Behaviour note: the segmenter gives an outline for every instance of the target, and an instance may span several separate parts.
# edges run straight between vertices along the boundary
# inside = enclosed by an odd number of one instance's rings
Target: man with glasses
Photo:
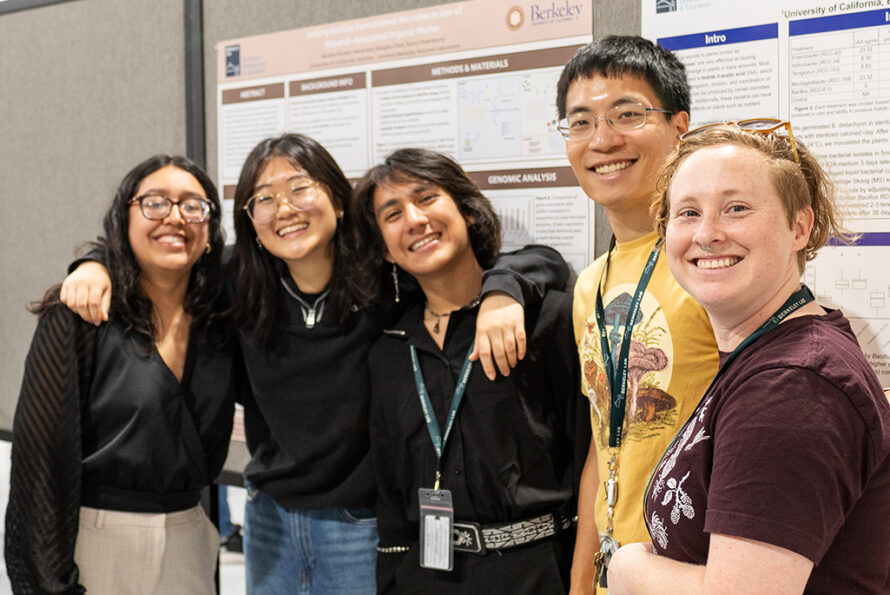
[[[581,480],[578,533],[572,571],[572,593],[593,593],[595,583],[604,588],[608,559],[620,544],[650,540],[642,513],[643,494],[650,474],[676,432],[690,415],[717,369],[717,348],[706,314],[673,279],[661,254],[649,206],[656,187],[657,172],[689,126],[689,90],[684,67],[673,54],[642,38],[610,36],[581,47],[563,70],[557,89],[559,129],[566,140],[566,153],[579,183],[589,197],[604,208],[614,233],[611,249],[580,274],[574,291],[574,323],[585,392],[590,400],[593,437]]]

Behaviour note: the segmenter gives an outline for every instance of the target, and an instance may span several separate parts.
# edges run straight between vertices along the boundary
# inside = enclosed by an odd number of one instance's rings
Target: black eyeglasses
[[[207,200],[199,198],[188,198],[177,200],[161,195],[145,195],[129,200],[130,204],[138,203],[143,216],[150,220],[163,220],[171,213],[173,205],[177,205],[182,218],[189,223],[202,223],[207,220],[212,210],[213,205]]]

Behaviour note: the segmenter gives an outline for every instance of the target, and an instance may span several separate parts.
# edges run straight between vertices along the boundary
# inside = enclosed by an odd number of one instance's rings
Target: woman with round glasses
[[[213,593],[219,535],[199,505],[200,493],[218,474],[226,457],[238,377],[234,342],[220,316],[222,234],[217,193],[208,176],[186,158],[157,155],[136,166],[124,177],[104,218],[105,239],[100,240],[114,289],[108,323],[96,329],[60,305],[56,286],[33,309],[40,317],[26,364],[14,425],[10,495],[6,518],[5,554],[10,581],[15,593]]]
[[[890,406],[847,320],[840,311],[820,306],[800,279],[804,266],[831,237],[844,240],[850,235],[841,230],[830,179],[806,147],[787,136],[738,126],[712,126],[687,136],[662,169],[654,211],[672,275],[707,311],[721,355],[719,372],[694,413],[665,452],[649,483],[644,513],[653,543],[624,545],[611,559],[608,576],[609,593],[890,593],[890,542],[884,529],[890,516]]]
[[[366,289],[357,285],[348,209],[352,187],[328,152],[311,138],[296,133],[261,141],[246,158],[235,192],[235,249],[229,269],[233,299],[233,314],[251,390],[244,400],[247,441],[252,458],[244,473],[250,494],[245,513],[244,546],[248,593],[271,595],[292,593],[297,579],[308,593],[374,593],[377,527],[373,509],[376,491],[369,455],[368,423],[369,391],[367,354],[390,315],[384,308],[358,308],[368,301]],[[556,265],[562,259],[546,248],[499,264],[519,271],[499,269],[486,280],[485,291],[520,292],[526,300],[540,300],[542,282],[565,283],[564,266],[554,275],[535,273],[542,263]],[[500,335],[516,333],[514,319],[502,319],[503,310],[495,307],[493,330],[479,333],[490,338],[495,352]],[[496,296],[488,306],[497,306],[503,296]]]
[[[248,594],[286,594],[294,591],[294,580],[303,584],[309,593],[372,593],[375,588],[373,569],[377,531],[373,505],[373,483],[367,455],[366,348],[380,332],[378,323],[364,311],[355,310],[355,291],[349,269],[353,256],[342,227],[348,224],[347,203],[352,187],[328,152],[312,139],[301,135],[289,134],[263,141],[247,156],[235,193],[235,249],[231,265],[235,279],[234,310],[253,396],[245,402],[245,427],[252,458],[245,471],[249,494],[245,513],[244,544]]]

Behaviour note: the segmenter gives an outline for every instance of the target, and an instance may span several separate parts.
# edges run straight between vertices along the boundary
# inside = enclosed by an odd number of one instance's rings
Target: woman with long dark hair
[[[157,155],[137,165],[122,181],[104,219],[104,238],[97,243],[105,255],[114,291],[108,323],[97,329],[81,321],[59,302],[57,286],[33,309],[40,317],[28,357],[14,424],[10,497],[7,511],[5,553],[8,573],[15,593],[30,593],[213,593],[219,536],[199,505],[200,493],[218,475],[226,455],[238,378],[234,343],[220,315],[222,236],[218,195],[206,173],[186,158]]]
[[[246,158],[235,194],[234,308],[253,396],[245,402],[245,427],[252,458],[245,471],[249,494],[245,515],[244,540],[248,593],[292,593],[294,580],[309,584],[311,593],[365,593],[374,591],[374,549],[377,539],[372,477],[367,457],[366,348],[380,332],[378,322],[364,311],[354,310],[355,299],[348,267],[352,257],[343,228],[349,224],[348,201],[352,188],[331,155],[315,141],[302,135],[290,134],[261,142]]]

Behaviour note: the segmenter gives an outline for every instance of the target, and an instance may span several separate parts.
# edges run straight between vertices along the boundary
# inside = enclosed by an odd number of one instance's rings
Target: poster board
[[[692,90],[691,128],[705,123],[768,116],[791,120],[794,136],[813,150],[836,184],[847,228],[862,234],[855,246],[826,246],[815,260],[807,264],[803,279],[822,303],[843,309],[867,357],[885,386],[890,385],[890,268],[886,264],[890,258],[890,1],[864,0],[814,2],[810,0],[753,0],[739,4],[712,0],[642,0],[642,35],[675,52],[686,66]]]
[[[590,40],[592,32],[591,2],[517,3],[511,0],[473,0],[219,42],[217,48],[217,163],[229,239],[234,235],[231,227],[234,187],[246,154],[262,138],[297,131],[313,137],[329,150],[349,178],[356,179],[395,149],[411,145],[441,151],[457,159],[490,198],[503,222],[505,250],[534,241],[555,246],[578,271],[594,259],[594,206],[576,184],[564,153],[564,142],[556,129],[555,86],[563,66],[577,48]]]

